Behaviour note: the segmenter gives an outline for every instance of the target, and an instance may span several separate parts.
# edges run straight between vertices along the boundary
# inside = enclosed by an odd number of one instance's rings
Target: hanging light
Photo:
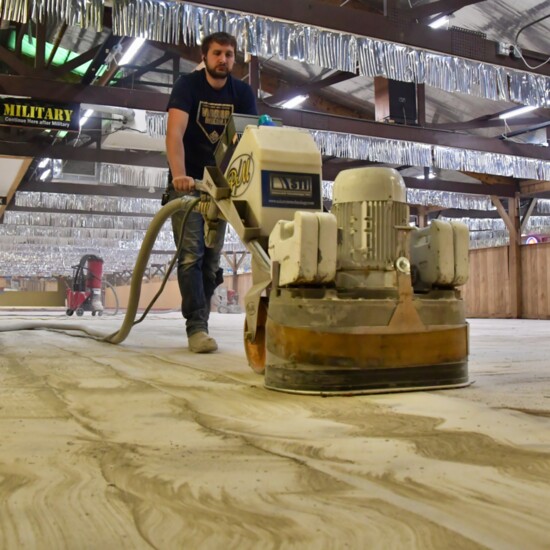
[[[449,16],[446,15],[439,18],[438,18],[431,23],[429,23],[429,26],[434,29],[440,28],[449,22]]]
[[[118,64],[120,66],[124,65],[129,64],[139,50],[145,42],[145,38],[136,38],[127,50]]]
[[[510,111],[503,113],[499,114],[499,118],[504,120],[510,118],[518,116],[532,111],[538,108],[539,107],[533,106],[523,106],[514,109]]]
[[[295,107],[299,105],[305,101],[308,97],[308,95],[298,95],[288,100],[281,104],[281,107],[286,109],[290,109]]]
[[[80,119],[79,124],[81,127],[85,125],[88,120],[93,113],[94,112],[93,109],[87,109],[85,113]]]

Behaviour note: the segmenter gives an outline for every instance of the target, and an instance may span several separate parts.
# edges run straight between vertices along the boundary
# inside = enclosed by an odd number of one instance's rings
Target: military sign
[[[44,103],[30,99],[10,98],[0,98],[0,125],[18,126],[60,130],[71,131],[79,131],[80,127],[79,123],[80,119],[80,105],[75,103],[65,104]]]
[[[212,103],[210,102],[201,101],[197,113],[197,124],[213,144],[217,143],[233,112],[233,105]]]

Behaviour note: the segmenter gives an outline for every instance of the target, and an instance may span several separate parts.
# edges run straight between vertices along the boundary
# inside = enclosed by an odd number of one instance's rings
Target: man
[[[236,39],[223,31],[205,37],[201,46],[204,68],[180,77],[175,84],[169,101],[166,143],[167,155],[170,168],[169,187],[170,199],[187,194],[196,194],[194,179],[202,179],[204,167],[215,165],[214,152],[217,143],[232,113],[257,114],[256,101],[250,85],[233,78],[231,74],[235,61]],[[189,349],[196,353],[207,353],[217,350],[217,342],[208,335],[208,322],[211,298],[215,289],[223,280],[219,263],[225,235],[225,223],[220,221],[217,242],[213,248],[206,248],[204,242],[204,221],[201,214],[192,211],[186,224],[183,239],[183,244],[178,261],[178,280],[182,301],[182,313],[185,318]],[[179,212],[171,218],[175,241],[179,243],[184,212]]]

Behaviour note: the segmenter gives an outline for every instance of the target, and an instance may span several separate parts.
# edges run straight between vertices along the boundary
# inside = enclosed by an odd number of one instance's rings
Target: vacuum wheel
[[[92,316],[95,316],[96,315],[96,311],[94,309],[92,312]]]
[[[83,315],[84,311],[82,308],[78,308],[76,311],[76,315],[80,317],[81,316]]]
[[[265,370],[266,360],[266,335],[265,326],[267,318],[267,300],[262,297],[259,304],[257,328],[254,341],[248,340],[246,336],[248,329],[246,318],[245,317],[244,330],[244,345],[245,351],[249,365],[256,373],[263,374]]]
[[[71,309],[67,309],[66,311],[66,315],[68,316],[72,316],[74,312],[75,311]]]

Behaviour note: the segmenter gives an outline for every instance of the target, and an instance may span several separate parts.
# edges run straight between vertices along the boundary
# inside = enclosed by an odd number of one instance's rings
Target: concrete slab
[[[248,369],[241,345],[244,316],[212,314],[211,332],[219,341],[220,351],[209,355],[189,354],[179,313],[153,314],[134,328],[125,342],[117,346],[49,330],[0,332],[0,548],[115,548],[362,548],[550,548],[550,321],[471,320],[471,374],[475,384],[459,390],[326,398],[270,392],[262,387],[262,377]],[[0,313],[0,329],[29,321],[81,325],[108,335],[120,327],[123,316],[68,318],[61,312],[11,312]]]

